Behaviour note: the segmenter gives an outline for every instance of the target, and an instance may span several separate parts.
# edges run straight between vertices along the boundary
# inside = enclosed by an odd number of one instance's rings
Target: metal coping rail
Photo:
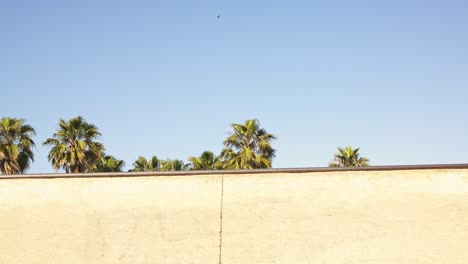
[[[0,175],[0,180],[5,179],[44,179],[65,178],[69,179],[74,178],[102,178],[135,177],[145,177],[152,176],[156,177],[165,176],[185,176],[208,175],[260,174],[291,173],[325,172],[356,171],[381,171],[404,170],[418,170],[441,169],[468,169],[468,163],[464,164],[441,164],[419,165],[391,165],[379,166],[357,167],[315,167],[293,168],[254,169],[252,170],[215,170],[193,171],[182,171],[162,172],[158,171],[154,172],[117,172],[95,173],[54,173],[32,174]]]

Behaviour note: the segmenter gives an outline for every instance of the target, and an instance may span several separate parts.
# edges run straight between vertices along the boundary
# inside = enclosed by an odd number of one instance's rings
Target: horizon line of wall
[[[66,173],[62,172],[46,173],[31,173],[7,175],[8,174],[0,174],[0,180],[5,179],[22,179],[26,178],[30,179],[53,178],[77,178],[100,177],[132,177],[155,176],[184,176],[207,175],[234,174],[260,174],[283,173],[296,173],[319,172],[350,171],[382,171],[405,170],[419,170],[442,169],[468,169],[468,163],[459,163],[455,164],[425,164],[403,165],[386,165],[355,167],[308,167],[286,168],[249,169],[229,170],[200,170],[178,171],[156,171],[134,172],[101,172],[79,173]]]

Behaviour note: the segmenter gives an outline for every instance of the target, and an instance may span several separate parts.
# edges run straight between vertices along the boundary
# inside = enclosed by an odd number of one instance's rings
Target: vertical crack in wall
[[[224,175],[221,175],[221,187],[220,206],[220,217],[219,236],[219,260],[218,264],[221,264],[222,262],[222,237],[223,219],[223,205],[224,187]]]

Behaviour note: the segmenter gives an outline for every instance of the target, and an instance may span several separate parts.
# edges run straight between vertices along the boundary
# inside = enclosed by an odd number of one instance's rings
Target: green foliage
[[[183,164],[185,163],[181,160],[176,159],[174,160],[169,159],[165,160],[161,160],[161,166],[160,170],[163,171],[181,171],[186,170],[189,168],[190,164]]]
[[[225,169],[253,169],[270,168],[272,165],[272,160],[275,156],[275,149],[272,148],[271,143],[276,137],[260,127],[258,120],[253,119],[251,120],[247,120],[242,124],[232,124],[233,131],[230,135],[224,142],[224,148],[221,153],[222,162]]]
[[[157,156],[152,156],[150,160],[148,160],[144,157],[140,156],[133,164],[133,168],[128,171],[132,172],[136,172],[153,171],[159,171],[160,169],[160,162]]]
[[[271,143],[277,137],[260,127],[259,121],[255,119],[247,120],[242,124],[230,124],[233,130],[227,138],[223,141],[224,147],[219,156],[210,151],[205,151],[198,157],[188,157],[189,163],[185,164],[182,160],[176,159],[159,160],[155,155],[148,160],[140,156],[133,164],[133,168],[129,170],[134,172],[155,171],[209,170],[232,169],[254,169],[271,168],[272,160],[275,156],[276,150],[272,148]],[[118,160],[114,156],[105,154],[102,143],[95,141],[102,135],[95,125],[87,123],[82,116],[78,116],[67,121],[60,118],[58,131],[42,143],[50,148],[48,158],[55,170],[64,169],[66,173],[97,172],[121,172],[126,163],[122,160]],[[3,117],[0,121],[0,170],[2,174],[13,174],[24,173],[35,159],[32,150],[35,144],[31,137],[35,134],[35,130],[21,119]],[[369,159],[360,156],[359,148],[353,149],[350,145],[343,148],[338,147],[338,153],[334,154],[334,159],[329,163],[329,167],[356,167],[369,166]]]
[[[339,152],[334,155],[334,159],[329,163],[329,167],[362,167],[369,166],[369,159],[360,156],[359,152],[360,148],[353,149],[351,146],[348,146],[343,149],[338,147],[338,151]]]
[[[24,173],[29,167],[31,162],[34,161],[34,155],[32,148],[36,145],[32,139],[32,136],[35,135],[35,130],[22,119],[3,117],[0,121],[0,171],[4,174],[15,174]]]
[[[97,162],[94,167],[94,172],[122,172],[125,165],[125,163],[123,160],[119,160],[114,157],[115,156],[107,155],[103,152],[102,154],[101,152],[101,157]]]
[[[92,172],[94,169],[97,162],[99,161],[104,150],[104,146],[100,143],[96,141],[101,134],[95,125],[86,122],[83,117],[79,116],[66,121],[60,118],[59,124],[59,128],[52,138],[49,138],[42,144],[51,147],[48,158],[55,170],[62,168],[67,173],[73,173]]]
[[[153,156],[149,161],[144,157],[140,156],[133,164],[133,168],[128,171],[133,172],[156,171],[176,171],[187,170],[191,164],[186,164],[181,160],[176,159],[174,160],[169,159],[165,160],[158,160],[157,156]]]
[[[216,156],[213,152],[209,151],[205,151],[198,157],[190,157],[187,159],[191,162],[191,166],[190,169],[193,170],[211,170],[222,169],[222,165],[220,156]]]

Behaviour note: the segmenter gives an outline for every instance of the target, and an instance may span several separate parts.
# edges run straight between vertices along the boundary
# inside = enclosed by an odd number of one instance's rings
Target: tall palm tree
[[[96,141],[101,134],[95,125],[86,122],[84,118],[79,116],[66,121],[67,120],[60,119],[59,123],[59,128],[52,138],[49,138],[42,144],[51,147],[48,158],[55,170],[62,168],[67,173],[77,173],[93,171],[95,163],[101,158],[101,155],[104,150],[104,146],[100,143]]]
[[[338,147],[338,153],[335,154],[334,157],[333,161],[329,163],[329,167],[362,167],[369,166],[369,159],[360,156],[359,152],[360,148],[353,149],[351,146],[347,146],[343,149]]]
[[[30,125],[26,124],[24,119],[20,119],[4,117],[0,121],[0,171],[4,174],[15,174],[24,173],[29,167],[31,162],[34,161],[34,154],[32,150],[35,144],[31,136],[35,135],[35,131]]]
[[[253,119],[244,121],[244,124],[232,124],[233,132],[224,142],[225,147],[221,153],[225,169],[247,169],[270,168],[272,165],[272,160],[275,156],[275,149],[272,148],[271,141],[275,140],[276,136],[267,132],[266,130],[260,127],[259,120]]]
[[[109,155],[104,154],[106,153],[101,153],[101,157],[96,163],[93,171],[96,172],[122,172],[125,165],[125,163],[123,160],[119,160],[114,157],[115,156]]]
[[[198,157],[189,157],[188,159],[191,163],[191,165],[190,169],[193,170],[212,170],[221,169],[222,166],[221,161],[219,156],[215,156],[214,152],[209,151],[205,151]]]
[[[128,170],[131,172],[156,171],[160,171],[160,162],[156,155],[152,157],[148,160],[144,157],[140,156],[133,164],[133,169]]]

